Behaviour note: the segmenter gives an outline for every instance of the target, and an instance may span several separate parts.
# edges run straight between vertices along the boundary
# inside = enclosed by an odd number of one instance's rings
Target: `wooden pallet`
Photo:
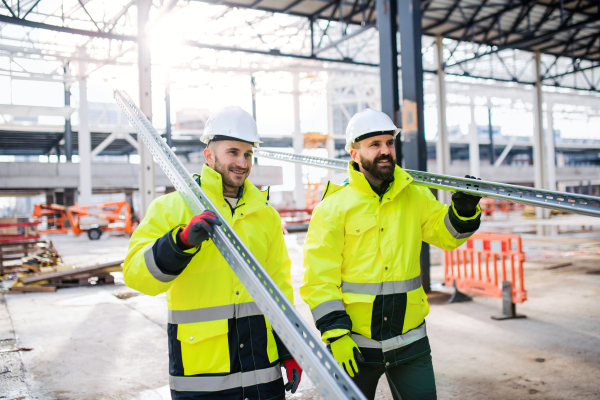
[[[13,286],[12,290],[19,291],[19,288],[30,287],[42,287],[63,288],[70,287],[87,286],[95,284],[107,284],[114,283],[114,278],[109,272],[122,271],[122,265],[123,261],[118,261],[81,268],[76,268],[71,270],[43,273],[33,276],[29,276],[21,279],[20,281],[25,286]]]

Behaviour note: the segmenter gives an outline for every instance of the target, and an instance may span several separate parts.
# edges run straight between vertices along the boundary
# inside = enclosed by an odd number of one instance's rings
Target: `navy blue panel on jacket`
[[[157,266],[162,273],[172,275],[179,275],[185,268],[200,249],[200,246],[195,253],[186,253],[173,239],[173,231],[171,230],[164,235],[155,242],[152,248],[153,255]]]
[[[374,299],[372,311],[371,338],[378,341],[387,340],[402,334],[405,316],[407,301],[407,293],[396,293],[398,294],[378,295]],[[365,348],[361,348],[361,353],[365,359],[365,363],[375,366],[384,366],[391,367],[396,364],[418,356],[430,351],[430,346],[427,336],[411,344],[384,353],[381,349]],[[386,365],[389,361],[390,365]]]

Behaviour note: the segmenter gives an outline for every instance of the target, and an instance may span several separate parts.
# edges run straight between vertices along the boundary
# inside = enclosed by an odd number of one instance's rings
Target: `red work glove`
[[[288,382],[285,386],[285,391],[290,391],[293,395],[296,391],[300,382],[302,373],[302,369],[296,361],[292,358],[283,360],[283,364],[286,370]]]
[[[183,231],[178,233],[180,239],[186,246],[193,247],[197,246],[209,238],[209,234],[213,234],[214,229],[213,225],[222,225],[216,214],[211,211],[205,211],[200,214],[193,217]]]

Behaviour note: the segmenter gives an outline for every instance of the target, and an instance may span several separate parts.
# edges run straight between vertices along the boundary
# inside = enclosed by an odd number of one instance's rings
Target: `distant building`
[[[209,110],[203,109],[184,108],[176,113],[176,122],[175,129],[186,130],[192,129],[195,130],[203,130],[208,119],[211,113]]]

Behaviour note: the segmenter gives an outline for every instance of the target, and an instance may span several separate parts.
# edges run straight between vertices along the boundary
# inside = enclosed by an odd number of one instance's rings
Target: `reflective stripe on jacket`
[[[369,343],[368,348],[378,348],[384,351],[394,350],[426,337],[424,319],[429,311],[427,297],[421,285],[420,272],[420,254],[422,241],[426,242],[446,250],[454,249],[464,243],[473,232],[458,232],[448,219],[449,207],[438,202],[429,189],[410,184],[412,177],[396,165],[393,181],[386,192],[380,196],[375,193],[362,173],[355,170],[351,161],[348,168],[349,182],[348,186],[327,185],[323,200],[314,210],[304,245],[304,272],[300,293],[309,306],[324,341],[349,333],[363,337],[362,343]],[[478,207],[476,215],[470,218],[457,217],[462,221],[479,220],[480,211]]]
[[[283,398],[284,394],[279,359],[289,357],[288,351],[279,340],[249,294],[211,240],[206,241],[199,247],[183,251],[176,245],[176,233],[188,223],[193,215],[179,193],[172,193],[153,200],[144,219],[132,235],[124,267],[124,276],[127,286],[149,295],[166,292],[168,307],[168,325],[171,389],[175,399],[179,395],[188,399],[214,397],[216,390],[222,396],[230,395],[234,398]],[[201,187],[219,211],[220,217],[229,223],[292,303],[293,299],[290,271],[291,264],[284,241],[279,215],[269,204],[263,193],[246,179],[238,206],[233,210],[223,197],[221,176],[205,164],[201,173]]]

